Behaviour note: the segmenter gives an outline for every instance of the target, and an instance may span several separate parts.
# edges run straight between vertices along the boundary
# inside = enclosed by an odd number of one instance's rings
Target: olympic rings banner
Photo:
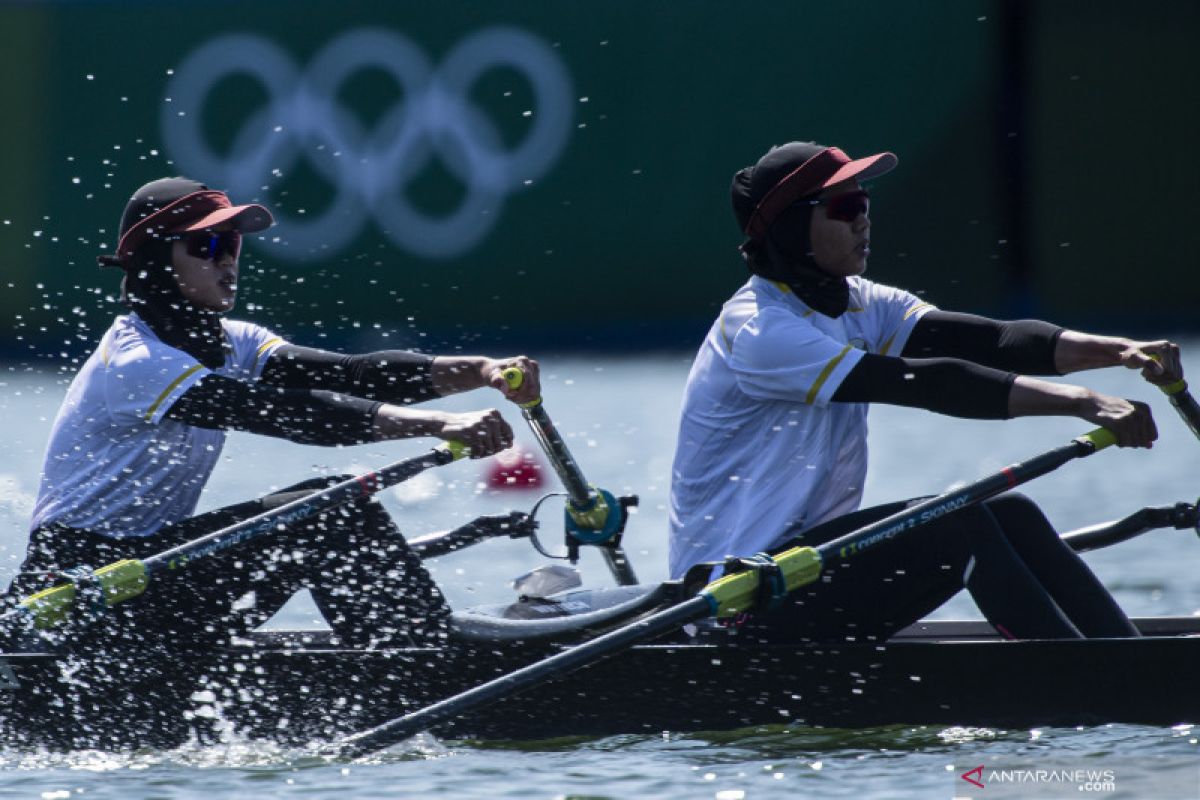
[[[1076,317],[1138,307],[1190,321],[1193,270],[1175,269],[1165,298],[1158,283],[1123,280],[1128,264],[1175,264],[1192,249],[1190,227],[1166,237],[1114,235],[1130,224],[1126,205],[1110,202],[1113,184],[1127,197],[1153,197],[1163,208],[1188,207],[1196,174],[1184,159],[1113,160],[1134,141],[1164,153],[1188,152],[1197,103],[1146,109],[1157,97],[1190,97],[1194,3],[1161,4],[1132,31],[1120,6],[1037,2],[1016,16],[1002,0],[914,3],[870,0],[854,3],[646,3],[635,0],[444,0],[438,3],[305,0],[48,1],[0,4],[0,177],[0,251],[5,257],[0,309],[0,358],[72,362],[89,352],[119,306],[119,273],[96,268],[96,255],[111,251],[121,210],[132,192],[148,180],[181,173],[273,210],[279,224],[244,243],[237,313],[315,346],[441,350],[696,347],[722,302],[747,278],[728,195],[731,176],[774,144],[800,138],[838,144],[853,156],[891,149],[900,167],[873,184],[871,278],[920,290],[941,306],[1000,316]]]
[[[329,185],[333,198],[326,211],[305,216],[285,210],[276,211],[278,224],[264,244],[278,259],[299,260],[341,252],[372,222],[401,250],[427,258],[447,258],[462,255],[477,245],[500,219],[506,197],[544,176],[560,158],[570,133],[574,101],[566,65],[543,40],[523,29],[498,25],[465,35],[436,65],[418,43],[398,32],[379,27],[348,30],[332,39],[305,64],[298,64],[278,43],[252,33],[215,36],[185,56],[164,89],[171,102],[161,105],[162,137],[169,154],[187,175],[199,175],[237,197],[254,197],[270,191],[303,160]],[[508,149],[489,114],[471,102],[469,90],[484,74],[501,66],[516,70],[533,88],[532,126],[515,146]],[[234,75],[253,79],[266,91],[262,106],[234,134],[231,152],[220,155],[206,140],[200,125],[203,110],[223,80]],[[339,88],[355,74],[371,68],[383,71],[402,87],[403,96],[368,129],[336,100]],[[433,158],[440,158],[466,191],[454,210],[439,217],[417,209],[407,195],[415,174]]]

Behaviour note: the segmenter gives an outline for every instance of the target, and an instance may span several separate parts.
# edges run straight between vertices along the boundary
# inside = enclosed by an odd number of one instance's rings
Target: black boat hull
[[[762,644],[733,633],[643,645],[441,727],[434,733],[450,738],[521,739],[717,730],[786,723],[849,728],[894,724],[1020,728],[1125,723],[1169,725],[1200,720],[1200,692],[1194,691],[1193,676],[1200,673],[1200,618],[1161,618],[1137,621],[1148,635],[1141,639],[1003,642],[978,623],[924,623],[901,633],[885,644]],[[10,740],[56,748],[170,746],[194,734],[216,736],[215,721],[230,727],[239,736],[295,744],[325,741],[372,726],[552,653],[557,645],[542,643],[460,641],[444,649],[349,650],[336,647],[322,633],[264,633],[215,657],[200,676],[191,664],[139,666],[132,655],[107,673],[81,676],[53,654],[10,655],[0,658],[0,685],[5,686],[0,723]]]

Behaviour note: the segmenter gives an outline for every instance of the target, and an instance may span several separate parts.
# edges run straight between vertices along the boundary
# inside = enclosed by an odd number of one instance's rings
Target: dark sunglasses
[[[824,198],[813,199],[808,201],[810,205],[822,205],[826,207],[826,214],[831,219],[844,222],[853,222],[860,215],[868,213],[870,204],[869,192],[864,189],[849,192],[841,193]]]
[[[184,239],[187,252],[190,256],[207,260],[215,260],[227,254],[231,255],[236,261],[240,253],[241,241],[241,233],[234,231],[226,231],[220,232],[204,231],[187,235]]]

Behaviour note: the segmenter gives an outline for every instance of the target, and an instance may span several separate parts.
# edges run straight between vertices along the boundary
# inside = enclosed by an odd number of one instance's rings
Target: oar
[[[708,616],[728,617],[753,608],[760,578],[754,569],[725,575],[705,587],[698,595],[684,602],[417,711],[346,738],[336,745],[338,755],[356,757],[384,748],[461,715],[470,710],[527,689]],[[1083,457],[1115,443],[1115,437],[1106,429],[1098,429],[1026,462],[1014,464],[967,486],[930,499],[818,547],[795,547],[773,557],[789,592],[817,581],[824,567],[834,561],[851,559],[866,551],[905,536],[922,525],[995,496],[1053,470],[1072,459]]]
[[[447,442],[424,455],[397,462],[378,471],[350,478],[240,522],[147,558],[121,560],[95,570],[94,578],[102,592],[105,605],[110,607],[142,594],[153,576],[167,571],[184,569],[191,562],[225,550],[323,511],[372,494],[409,479],[431,467],[449,463],[467,454],[467,448],[459,442]],[[20,601],[18,607],[0,617],[0,624],[22,619],[40,629],[49,629],[65,620],[75,603],[77,591],[76,583],[64,583],[38,592]]]
[[[597,545],[614,577],[620,585],[634,585],[638,580],[620,544],[611,542],[620,530],[623,511],[619,503],[610,493],[589,485],[562,438],[557,431],[540,397],[521,405],[522,413],[543,450],[546,454],[568,494],[567,514],[573,533],[582,541]],[[502,376],[512,389],[518,389],[524,383],[524,372],[516,367],[510,367],[502,371]]]

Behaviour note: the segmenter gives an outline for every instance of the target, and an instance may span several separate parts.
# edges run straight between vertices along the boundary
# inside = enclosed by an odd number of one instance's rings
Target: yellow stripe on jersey
[[[195,364],[172,382],[158,397],[145,415],[145,421],[152,421],[157,409],[178,386],[191,375],[203,368],[203,364]]]
[[[261,344],[256,352],[256,358],[251,370],[252,375],[257,369],[259,360],[267,350],[277,344],[283,344],[284,340],[280,337],[274,337]]]
[[[265,342],[257,348],[256,356],[261,357],[266,350],[278,343],[282,343],[283,341],[281,337],[273,337]]]
[[[909,309],[903,316],[903,320],[907,320],[920,311],[924,309],[933,307],[930,303],[921,302]]]
[[[848,344],[842,350],[839,354],[829,361],[820,374],[808,393],[805,399],[806,403],[811,405],[815,400],[824,384],[829,376],[853,346]]]
[[[904,313],[902,320],[907,320],[917,313],[924,309],[934,307],[929,303],[922,302],[914,306]],[[880,350],[880,355],[887,355],[890,348],[899,332],[897,331],[885,341]]]

